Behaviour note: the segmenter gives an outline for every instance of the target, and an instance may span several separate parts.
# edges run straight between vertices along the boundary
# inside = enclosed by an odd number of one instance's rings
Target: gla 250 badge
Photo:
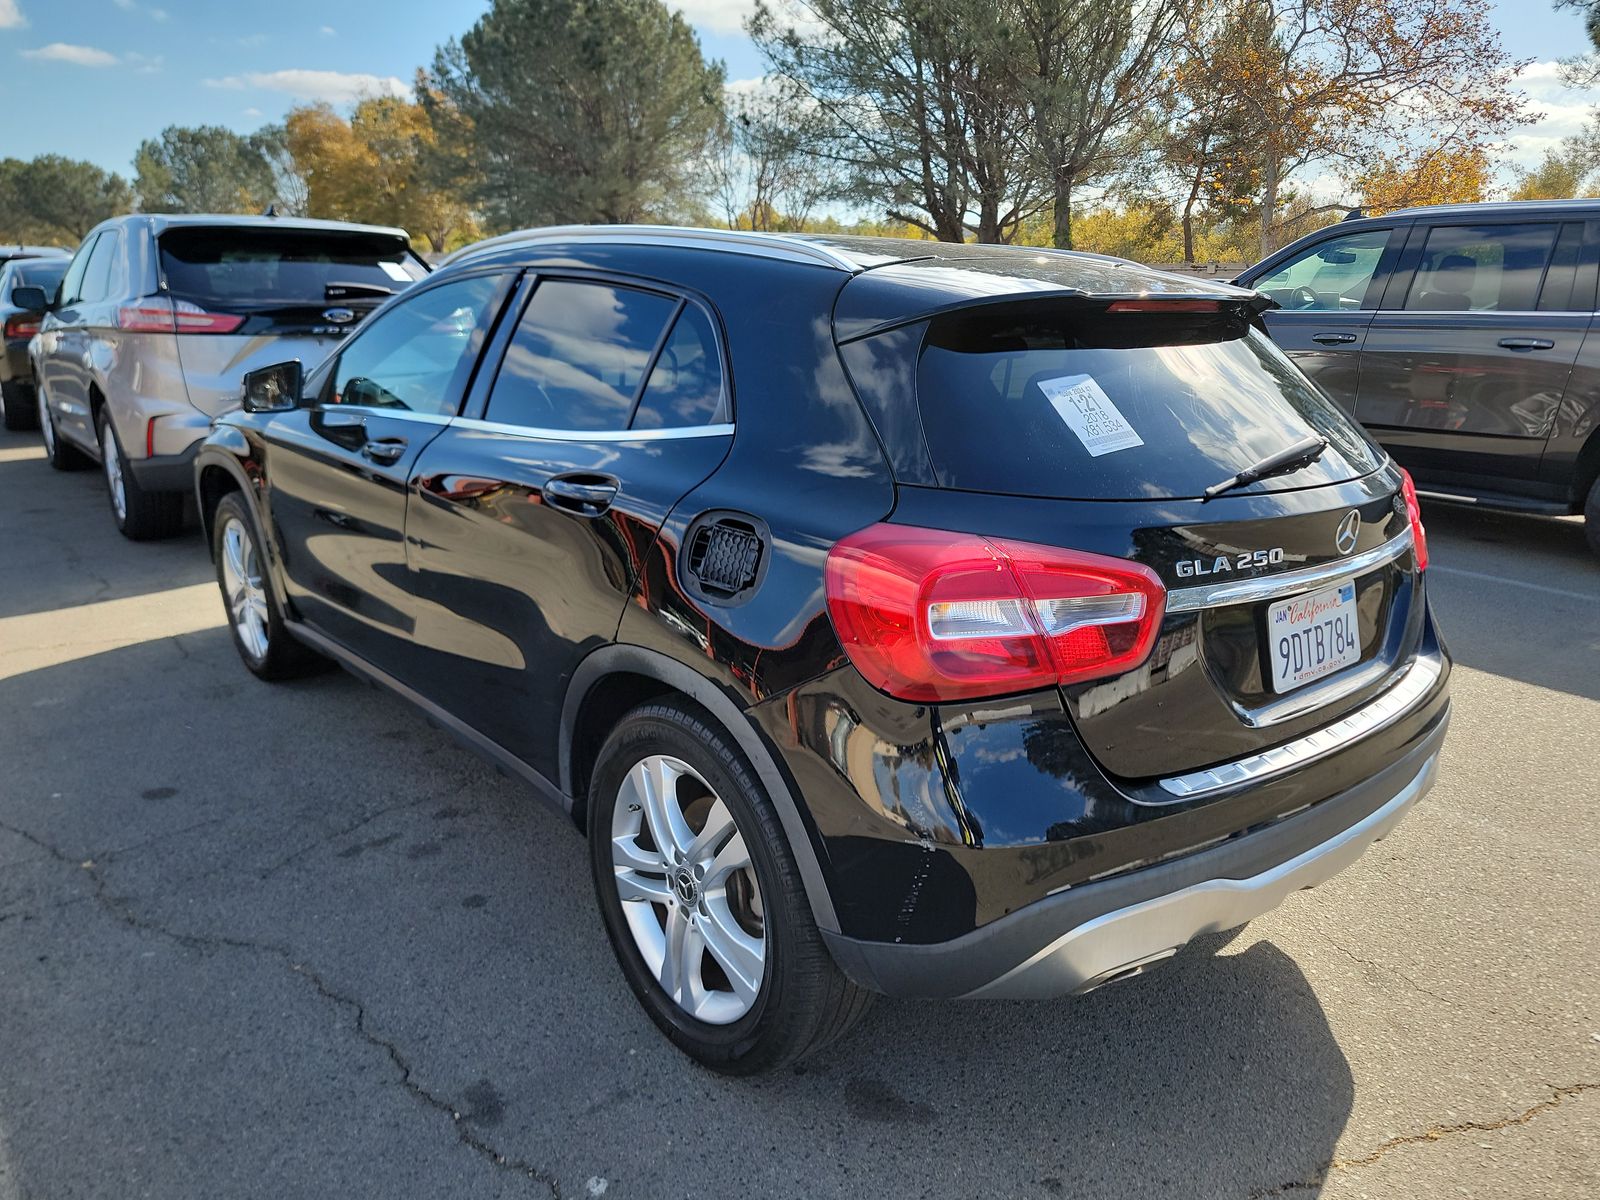
[[[1280,546],[1269,549],[1243,552],[1236,555],[1219,555],[1212,558],[1200,558],[1180,560],[1176,563],[1176,575],[1181,578],[1201,577],[1280,564],[1285,561],[1285,552]]]

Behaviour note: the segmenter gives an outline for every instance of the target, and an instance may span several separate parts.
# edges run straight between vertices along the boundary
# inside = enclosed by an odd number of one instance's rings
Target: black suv
[[[197,459],[197,489],[238,651],[258,676],[280,678],[334,660],[389,687],[559,806],[588,834],[599,904],[625,977],[651,1016],[679,1046],[716,1069],[746,1073],[790,1061],[844,1032],[872,994],[1047,998],[1140,973],[1201,932],[1233,928],[1349,864],[1431,786],[1448,718],[1448,661],[1426,604],[1424,536],[1410,482],[1258,330],[1259,296],[1086,255],[912,242],[613,227],[530,231],[478,244],[384,307],[309,377],[291,362],[246,376],[242,411],[221,418]]]
[[[1269,295],[1280,307],[1264,316],[1268,331],[1298,365],[1415,475],[1422,496],[1549,514],[1584,513],[1589,543],[1600,555],[1600,329],[1594,329],[1600,273],[1600,200],[1481,204],[1407,209],[1378,218],[1346,221],[1306,236],[1249,269],[1237,282]]]

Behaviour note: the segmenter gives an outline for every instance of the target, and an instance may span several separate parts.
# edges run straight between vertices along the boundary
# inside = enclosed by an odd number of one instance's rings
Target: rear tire
[[[137,541],[165,539],[181,532],[183,524],[183,493],[146,491],[129,468],[113,423],[102,405],[97,425],[109,505],[117,527],[124,536]]]
[[[23,431],[35,428],[38,422],[36,397],[19,381],[0,381],[0,421],[7,431]]]
[[[47,460],[53,469],[63,471],[81,470],[91,465],[88,457],[76,448],[64,442],[58,437],[43,386],[39,386],[36,390],[39,422],[42,442],[45,448]]]
[[[258,677],[270,681],[296,678],[326,670],[334,664],[296,639],[286,626],[271,586],[269,573],[254,520],[237,492],[222,497],[211,522],[213,559],[233,642],[244,664]]]
[[[840,973],[820,936],[778,815],[753,770],[727,734],[706,713],[687,705],[653,702],[624,715],[600,751],[591,784],[588,817],[591,863],[601,912],[624,977],[651,1018],[677,1047],[712,1070],[737,1076],[775,1070],[812,1053],[846,1033],[865,1014],[873,996]]]
[[[1589,491],[1584,510],[1586,538],[1592,552],[1600,557],[1600,478],[1597,479]]]

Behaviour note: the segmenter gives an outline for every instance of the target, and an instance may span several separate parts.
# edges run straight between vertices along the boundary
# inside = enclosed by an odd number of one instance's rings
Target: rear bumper
[[[198,440],[178,454],[159,455],[142,459],[128,459],[125,464],[142,489],[148,492],[192,492],[194,485],[194,461],[202,441]]]
[[[1083,991],[1157,963],[1199,934],[1232,928],[1274,908],[1292,892],[1319,884],[1353,863],[1372,844],[1384,837],[1432,786],[1449,717],[1447,706],[1412,750],[1378,774],[1302,812],[1198,853],[1108,879],[1066,889],[950,941],[932,944],[871,942],[825,933],[837,963],[858,984],[896,996],[1012,998],[1045,998]]]

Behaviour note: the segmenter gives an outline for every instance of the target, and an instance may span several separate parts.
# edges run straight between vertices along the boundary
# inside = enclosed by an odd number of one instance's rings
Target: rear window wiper
[[[328,282],[324,288],[324,301],[366,298],[386,298],[394,294],[393,289],[381,285],[353,282]]]
[[[1328,445],[1327,440],[1319,435],[1312,435],[1293,443],[1219,483],[1206,488],[1202,498],[1202,503],[1231,490],[1248,485],[1262,479],[1299,470],[1320,459]]]

